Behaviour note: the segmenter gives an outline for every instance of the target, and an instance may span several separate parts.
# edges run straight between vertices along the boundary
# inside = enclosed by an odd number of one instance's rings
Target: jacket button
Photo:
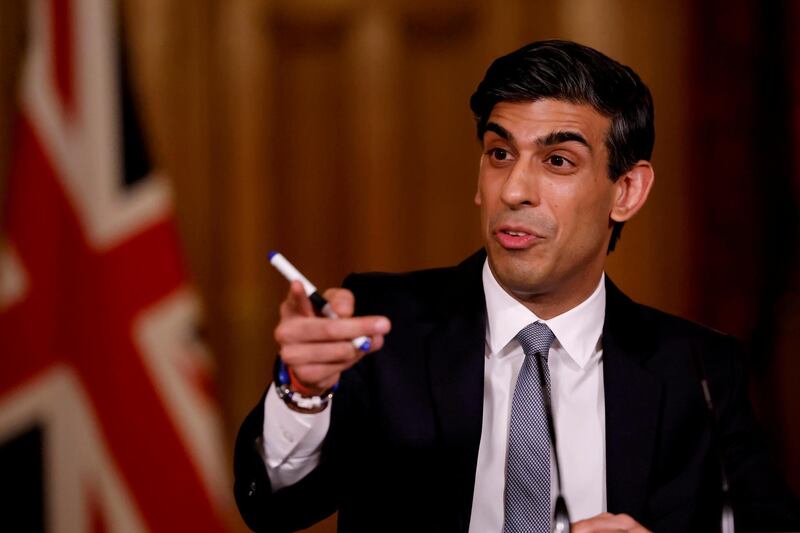
[[[256,482],[252,480],[249,486],[248,496],[251,497],[255,495],[256,489]]]

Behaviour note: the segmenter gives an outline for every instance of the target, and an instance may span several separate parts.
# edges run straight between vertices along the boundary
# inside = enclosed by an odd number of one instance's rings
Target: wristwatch
[[[323,411],[330,402],[334,394],[338,387],[338,383],[331,388],[325,391],[320,395],[313,395],[307,396],[292,388],[292,382],[290,370],[278,355],[274,370],[274,381],[276,390],[278,395],[290,409],[303,413],[315,413]]]

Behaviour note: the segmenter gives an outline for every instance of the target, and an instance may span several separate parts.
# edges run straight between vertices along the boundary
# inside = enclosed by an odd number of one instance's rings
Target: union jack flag
[[[115,3],[107,0],[31,0],[26,58],[24,62],[0,244],[0,503],[0,529],[7,531],[222,531],[228,514],[230,490],[217,406],[210,389],[209,357],[194,332],[201,308],[188,283],[171,209],[168,181],[151,170],[128,86]]]

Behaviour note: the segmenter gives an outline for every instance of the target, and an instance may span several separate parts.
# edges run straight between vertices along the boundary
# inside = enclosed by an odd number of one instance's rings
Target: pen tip
[[[278,252],[273,250],[268,253],[268,258],[270,261],[272,260],[274,256],[278,254]]]

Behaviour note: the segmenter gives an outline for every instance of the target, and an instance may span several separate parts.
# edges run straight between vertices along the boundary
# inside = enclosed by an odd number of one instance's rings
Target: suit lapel
[[[470,520],[476,466],[481,433],[483,400],[485,330],[485,301],[483,292],[481,274],[485,253],[481,252],[469,258],[458,266],[450,286],[441,291],[443,305],[440,322],[428,339],[427,354],[432,396],[441,448],[446,490],[451,491],[459,524],[458,530],[466,531]]]
[[[644,508],[658,427],[660,407],[663,393],[661,384],[644,366],[644,361],[654,352],[656,335],[642,315],[639,307],[624,295],[607,279],[607,305],[603,336],[603,371],[605,403],[607,508],[609,512],[641,515]]]

